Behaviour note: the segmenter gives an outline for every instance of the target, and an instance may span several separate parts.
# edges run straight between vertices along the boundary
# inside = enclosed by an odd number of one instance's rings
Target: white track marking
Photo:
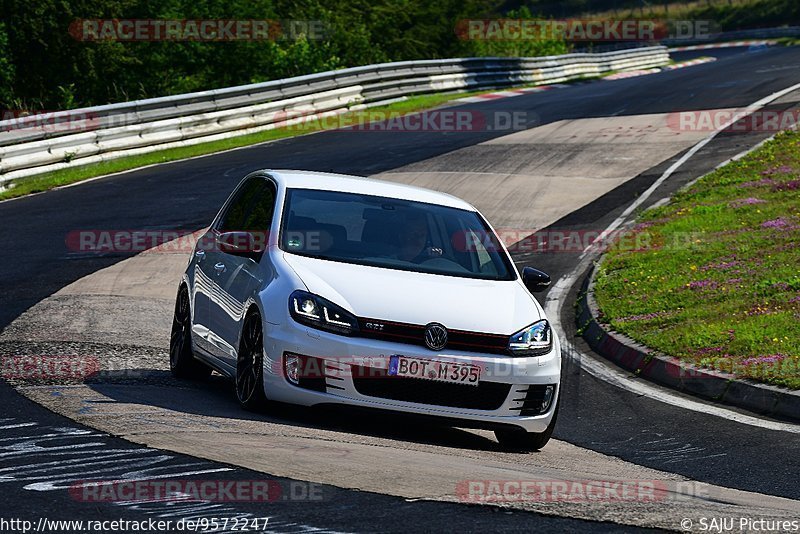
[[[634,379],[587,354],[581,351],[571,343],[565,334],[560,321],[560,317],[564,302],[564,298],[593,259],[599,253],[595,244],[625,222],[627,218],[651,196],[674,172],[725,129],[736,121],[795,90],[800,89],[799,83],[763,98],[747,107],[742,114],[733,118],[699,142],[673,164],[644,192],[588,246],[583,250],[576,267],[571,273],[559,279],[548,294],[545,304],[545,313],[560,335],[564,347],[581,356],[575,359],[581,367],[592,375],[620,388],[678,407],[708,414],[751,426],[800,434],[800,425],[785,423],[762,419],[709,403],[692,400],[639,379]],[[765,140],[722,163],[735,161],[764,144]]]
[[[674,163],[644,192],[615,220],[584,250],[580,258],[582,259],[593,250],[595,243],[604,239],[609,234],[617,228],[639,207],[679,168],[705,146],[709,143],[720,133],[740,119],[753,113],[773,101],[795,90],[800,89],[799,83],[763,98],[747,107],[741,114],[737,114],[705,138],[699,142]],[[737,158],[753,150],[749,149],[736,156]]]
[[[749,40],[707,44],[669,48],[669,52],[673,52],[690,51],[733,47],[756,46],[762,45],[767,46],[776,44],[776,40],[766,39],[768,40]]]
[[[568,340],[562,340],[562,346],[581,356],[576,360],[580,367],[593,376],[613,385],[630,391],[636,394],[678,407],[724,418],[736,422],[766,429],[800,434],[800,425],[767,420],[744,414],[716,405],[693,400],[676,394],[668,390],[660,388],[639,378],[631,377],[631,374],[613,368],[588,356],[587,357]],[[547,317],[556,328],[561,328],[560,319],[554,319],[552,314]]]

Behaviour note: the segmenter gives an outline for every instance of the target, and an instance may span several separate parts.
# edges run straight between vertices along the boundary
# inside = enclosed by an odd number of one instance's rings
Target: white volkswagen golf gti
[[[503,446],[521,451],[543,448],[551,436],[557,417],[561,368],[560,344],[532,293],[548,287],[548,275],[527,266],[520,274],[492,228],[473,206],[448,194],[366,178],[313,172],[264,170],[249,174],[232,193],[198,244],[179,285],[170,343],[170,367],[176,377],[202,378],[214,369],[234,379],[238,401],[250,410],[272,401],[302,405],[341,404],[438,417],[455,426],[490,428]]]

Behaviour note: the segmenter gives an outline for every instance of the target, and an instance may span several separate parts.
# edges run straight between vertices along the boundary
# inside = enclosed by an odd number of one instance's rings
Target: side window
[[[270,230],[272,218],[274,212],[276,192],[273,184],[269,181],[262,177],[253,177],[243,184],[221,218],[216,229],[221,233],[233,231],[266,232]]]

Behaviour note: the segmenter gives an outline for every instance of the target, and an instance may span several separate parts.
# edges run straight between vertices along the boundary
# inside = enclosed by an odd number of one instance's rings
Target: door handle
[[[223,273],[226,269],[226,265],[220,262],[214,265],[214,270],[219,274]]]

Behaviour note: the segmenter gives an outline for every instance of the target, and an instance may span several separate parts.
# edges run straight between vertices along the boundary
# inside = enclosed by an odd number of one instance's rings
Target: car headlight
[[[358,331],[358,321],[356,317],[339,306],[321,297],[305,291],[297,290],[290,295],[289,302],[289,311],[293,319],[302,324],[315,328],[343,335],[351,335]]]
[[[553,342],[552,330],[547,320],[543,319],[512,335],[509,340],[508,348],[514,356],[540,356],[548,353],[552,350]]]

